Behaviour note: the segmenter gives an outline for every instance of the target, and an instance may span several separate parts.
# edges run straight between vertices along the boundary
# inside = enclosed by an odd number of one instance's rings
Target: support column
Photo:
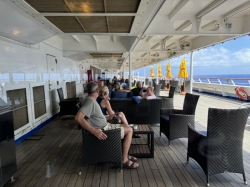
[[[158,78],[158,62],[156,65],[156,69],[157,73],[156,74],[157,78],[156,79],[157,83],[159,83]]]
[[[131,51],[129,51],[129,89],[131,89],[132,81],[131,83],[132,77],[132,76],[131,72],[132,74],[131,69]]]
[[[193,51],[191,51],[190,58],[190,92],[192,95],[193,89]]]

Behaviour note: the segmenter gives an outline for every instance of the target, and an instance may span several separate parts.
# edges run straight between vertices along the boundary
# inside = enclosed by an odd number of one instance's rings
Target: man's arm
[[[86,116],[81,112],[79,111],[75,117],[75,119],[78,123],[79,124],[86,130],[95,136],[100,140],[105,140],[107,137],[108,136],[104,133],[103,132],[101,129],[96,129],[89,124],[85,119],[84,117]]]

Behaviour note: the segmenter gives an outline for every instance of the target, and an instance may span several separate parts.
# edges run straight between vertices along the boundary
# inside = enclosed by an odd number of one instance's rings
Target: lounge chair
[[[79,98],[74,98],[64,99],[64,96],[62,88],[61,88],[57,89],[57,90],[59,97],[60,101],[59,106],[60,104],[60,117],[66,115],[76,115],[76,114],[78,111],[77,104],[79,100]]]
[[[174,107],[174,95],[175,87],[171,86],[170,85],[169,95],[168,97],[164,96],[160,96],[160,99],[161,97],[163,101],[162,108],[168,108],[173,109]]]
[[[220,173],[229,172],[239,173],[243,175],[243,179],[246,185],[247,183],[243,163],[242,147],[243,141],[244,131],[246,123],[250,110],[249,108],[237,109],[218,109],[210,108],[208,112],[208,121],[207,132],[200,133],[196,131],[192,124],[188,128],[188,142],[187,161],[189,161],[189,157],[193,158],[202,168],[206,175],[206,181],[208,187],[209,185],[209,176]]]
[[[194,126],[195,110],[199,97],[199,95],[195,95],[187,93],[186,92],[183,108],[183,110],[170,109],[162,108],[160,112],[160,137],[162,132],[163,133],[164,133],[168,139],[169,145],[171,140],[181,138],[187,138],[188,136],[188,123],[192,124],[194,129]]]

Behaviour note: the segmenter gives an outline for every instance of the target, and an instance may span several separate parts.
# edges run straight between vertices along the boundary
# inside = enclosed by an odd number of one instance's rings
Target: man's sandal
[[[135,164],[136,162],[133,162],[134,161],[128,160],[126,163],[123,163],[123,167],[128,169],[137,169],[139,167],[139,165],[138,166],[135,166]],[[130,163],[131,163],[131,164]],[[130,164],[130,165],[129,164]]]
[[[128,159],[133,162],[136,162],[137,160],[137,158],[130,155],[128,155]]]

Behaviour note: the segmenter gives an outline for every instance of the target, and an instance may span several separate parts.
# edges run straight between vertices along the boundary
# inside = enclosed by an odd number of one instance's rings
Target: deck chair
[[[160,90],[162,85],[160,84],[155,84],[154,89],[155,95],[158,96],[160,95]]]
[[[79,98],[76,98],[64,99],[64,96],[62,88],[61,88],[57,89],[57,90],[60,101],[59,106],[60,104],[60,117],[66,115],[76,115],[76,114],[78,110],[77,105]]]
[[[193,158],[202,168],[206,175],[206,181],[208,187],[209,185],[209,176],[220,173],[228,172],[239,173],[243,175],[243,179],[246,185],[247,184],[243,163],[243,159],[242,148],[244,132],[246,122],[250,112],[250,108],[236,109],[221,109],[209,108],[208,115],[208,121],[207,132],[197,132],[193,127],[193,125],[189,125],[188,130],[188,140],[187,161],[189,161],[189,157]]]
[[[160,112],[160,137],[162,132],[168,139],[169,146],[171,140],[181,138],[187,138],[188,136],[188,125],[189,123],[193,125],[193,129],[194,127],[195,110],[198,102],[199,96],[200,95],[195,95],[187,93],[186,93],[184,101],[183,110],[170,109],[162,108]]]
[[[112,162],[116,163],[120,165],[121,171],[123,170],[122,155],[122,148],[121,133],[120,129],[116,129],[105,131],[105,135],[106,134],[108,138],[105,140],[100,140],[90,133],[83,128],[82,129],[82,133],[83,147],[82,151],[81,168],[86,165],[88,164],[92,164],[104,162]],[[118,123],[117,119],[114,123]],[[81,171],[80,169],[79,175],[81,175]]]
[[[170,86],[169,95],[168,97],[164,96],[160,96],[161,99],[162,97],[163,103],[162,108],[168,108],[173,109],[174,107],[174,94],[175,88],[174,86]]]

